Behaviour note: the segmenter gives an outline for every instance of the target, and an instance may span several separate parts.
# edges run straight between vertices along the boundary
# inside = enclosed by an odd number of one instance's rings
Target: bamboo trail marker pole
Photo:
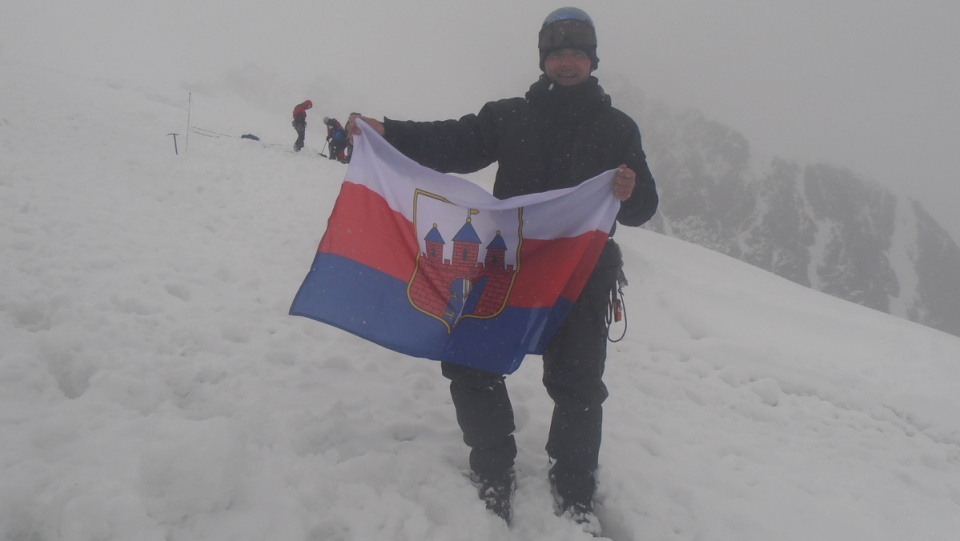
[[[190,123],[190,116],[192,104],[192,92],[188,92],[188,109],[187,124],[187,128],[185,144],[185,154],[188,150],[189,138],[189,134],[191,130]]]

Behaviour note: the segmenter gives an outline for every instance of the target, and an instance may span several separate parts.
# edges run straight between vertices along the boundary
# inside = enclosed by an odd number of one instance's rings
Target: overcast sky
[[[608,0],[575,4],[591,14],[599,30],[599,77],[624,76],[652,98],[680,109],[695,108],[745,134],[758,158],[773,155],[804,162],[829,161],[917,199],[960,241],[960,215],[951,208],[960,200],[960,104],[960,66],[956,30],[960,17],[960,4],[954,0],[919,0],[910,3],[888,0],[711,0]],[[267,107],[285,110],[310,97],[324,113],[342,117],[352,109],[376,116],[421,119],[454,117],[477,110],[487,100],[522,94],[538,74],[536,36],[545,14],[567,2],[523,0],[311,1],[275,0],[93,0],[71,3],[48,0],[4,0],[0,20],[0,61],[26,63],[117,83],[155,81],[159,96],[189,88],[223,91],[231,84],[260,92]]]

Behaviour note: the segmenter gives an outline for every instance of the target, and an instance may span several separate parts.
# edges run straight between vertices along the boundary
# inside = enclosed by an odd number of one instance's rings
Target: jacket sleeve
[[[496,160],[496,115],[493,111],[493,104],[487,104],[478,115],[470,114],[455,120],[421,122],[384,119],[385,139],[402,153],[422,165],[443,173],[471,173],[484,168]]]
[[[624,162],[636,173],[636,185],[631,197],[622,202],[620,211],[617,216],[617,221],[621,224],[628,226],[638,226],[648,221],[653,216],[657,209],[659,200],[654,179],[646,160],[646,156],[643,150],[639,131],[637,129],[631,139]]]

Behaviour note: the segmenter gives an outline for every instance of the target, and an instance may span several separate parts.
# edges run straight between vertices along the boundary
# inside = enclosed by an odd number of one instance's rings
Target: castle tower
[[[453,238],[454,244],[452,257],[451,259],[454,266],[466,266],[475,267],[479,259],[479,249],[481,244],[481,240],[472,225],[472,218],[468,217],[464,225]]]
[[[438,263],[442,262],[443,252],[443,246],[445,242],[439,231],[436,223],[434,223],[432,228],[424,238],[426,246],[426,254],[427,259],[438,262]]]
[[[486,253],[484,261],[484,267],[488,269],[494,269],[503,270],[506,268],[505,257],[507,247],[499,229],[495,237],[486,247]]]

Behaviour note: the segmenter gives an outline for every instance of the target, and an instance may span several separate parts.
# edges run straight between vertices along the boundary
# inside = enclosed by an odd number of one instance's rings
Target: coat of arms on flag
[[[356,138],[354,152],[341,190],[311,267],[291,306],[290,313],[325,322],[388,348],[412,356],[452,362],[503,374],[515,372],[526,353],[541,354],[572,306],[595,265],[620,207],[610,188],[613,170],[571,188],[499,200],[470,181],[424,168],[404,156],[362,123],[363,135]]]
[[[462,318],[494,318],[503,311],[519,267],[519,250],[522,240],[522,211],[494,213],[468,208],[465,217],[461,207],[452,204],[437,194],[417,190],[414,203],[414,223],[420,248],[416,268],[408,286],[408,298],[417,309],[444,322],[450,332]],[[509,215],[514,218],[513,223],[508,222]],[[508,225],[509,231],[500,230]]]

